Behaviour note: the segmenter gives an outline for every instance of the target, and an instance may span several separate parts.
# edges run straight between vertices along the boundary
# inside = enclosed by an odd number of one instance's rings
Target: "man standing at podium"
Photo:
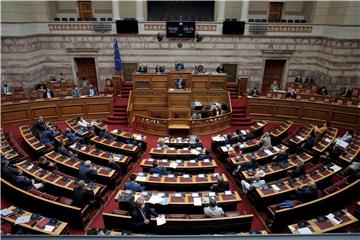
[[[176,79],[176,88],[179,89],[185,89],[185,84],[186,86],[185,79],[181,78],[177,78],[179,79]]]

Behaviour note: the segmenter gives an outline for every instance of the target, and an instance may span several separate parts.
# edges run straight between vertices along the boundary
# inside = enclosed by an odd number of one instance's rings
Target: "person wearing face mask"
[[[134,230],[134,232],[140,232],[144,233],[148,232],[150,224],[150,219],[151,215],[156,217],[158,215],[153,208],[148,207],[145,203],[144,198],[145,197],[141,196],[135,201],[135,205],[131,212],[131,220]]]

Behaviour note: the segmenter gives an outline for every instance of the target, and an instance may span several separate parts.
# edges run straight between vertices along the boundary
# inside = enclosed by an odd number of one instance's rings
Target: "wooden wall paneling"
[[[75,116],[78,116],[85,113],[84,109],[84,105],[82,103],[78,104],[75,103],[71,104],[62,105],[60,109],[60,113],[61,117],[68,118]]]

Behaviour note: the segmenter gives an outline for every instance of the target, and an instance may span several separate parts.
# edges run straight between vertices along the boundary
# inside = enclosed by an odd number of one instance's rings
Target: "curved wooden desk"
[[[360,128],[360,108],[353,105],[351,106],[332,103],[326,103],[318,101],[299,100],[287,99],[278,99],[262,97],[248,97],[247,112],[248,115],[255,119],[262,119],[274,121],[290,120],[295,122],[310,123],[318,124],[327,121],[334,127],[346,128],[355,130]]]
[[[43,116],[47,120],[64,120],[78,116],[83,116],[86,118],[103,118],[103,117],[111,114],[113,110],[113,99],[112,95],[104,95],[106,96],[85,97],[60,99],[62,98],[55,98],[48,100],[38,99],[34,101],[25,100],[17,102],[2,102],[1,119],[2,124],[13,123],[29,123],[39,116]]]

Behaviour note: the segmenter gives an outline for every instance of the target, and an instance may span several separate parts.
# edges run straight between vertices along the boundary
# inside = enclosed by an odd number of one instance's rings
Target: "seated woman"
[[[234,158],[240,156],[241,156],[242,152],[240,149],[240,146],[237,144],[236,143],[233,147],[234,150],[233,150],[229,152],[228,151],[229,158]]]
[[[320,88],[319,87],[318,94],[323,95],[328,95],[328,92],[326,87],[324,86]]]

